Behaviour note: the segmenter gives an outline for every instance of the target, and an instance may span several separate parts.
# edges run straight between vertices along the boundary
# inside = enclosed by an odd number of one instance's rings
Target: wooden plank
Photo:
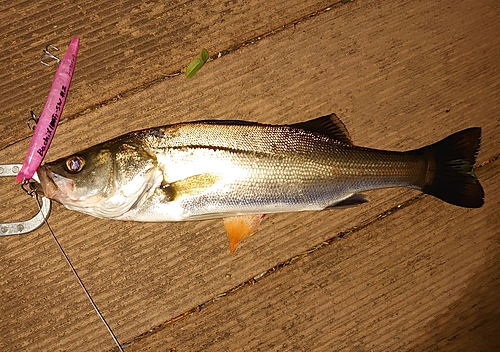
[[[272,272],[255,283],[247,285],[194,312],[179,320],[165,325],[131,345],[130,351],[155,351],[161,349],[184,351],[235,351],[274,350],[343,351],[347,350],[394,351],[410,350],[417,351],[496,351],[500,345],[498,318],[500,314],[499,245],[500,239],[498,205],[500,163],[496,162],[483,167],[479,173],[487,194],[492,197],[481,211],[448,208],[435,199],[420,199],[347,235]]]
[[[435,345],[446,345],[451,331],[466,337],[460,317],[475,326],[490,328],[475,312],[473,297],[462,288],[488,284],[496,288],[494,262],[486,258],[496,255],[494,241],[485,249],[484,239],[491,239],[498,224],[498,189],[494,187],[498,161],[493,161],[483,181],[487,187],[487,206],[475,211],[457,209],[427,197],[378,222],[376,217],[419,193],[397,189],[369,193],[370,205],[335,212],[271,215],[258,233],[243,242],[234,257],[228,254],[227,242],[220,221],[172,224],[141,224],[106,221],[71,212],[55,204],[49,222],[120,341],[128,341],[180,315],[340,233],[365,228],[322,250],[218,303],[163,330],[136,342],[130,349],[152,349],[165,345],[234,350],[248,346],[293,349],[291,332],[304,330],[312,347],[318,342],[336,348],[335,326],[344,345],[383,350],[424,346],[427,331],[423,323],[456,322],[449,330],[434,330]],[[238,118],[271,123],[292,123],[335,111],[344,120],[356,145],[403,150],[428,144],[462,128],[483,126],[483,143],[479,163],[498,156],[499,52],[496,36],[500,28],[497,2],[400,2],[358,1],[330,9],[208,63],[191,81],[183,77],[155,80],[188,62],[203,45],[221,51],[242,43],[243,39],[301,19],[305,10],[323,8],[313,2],[278,4],[285,12],[265,12],[262,4],[251,0],[248,13],[239,12],[237,2],[228,16],[235,25],[226,29],[199,26],[191,46],[176,47],[175,61],[161,56],[162,50],[149,40],[144,52],[132,34],[100,44],[88,34],[127,32],[127,17],[147,37],[150,6],[134,14],[131,7],[101,9],[100,2],[84,11],[87,19],[95,18],[95,28],[78,18],[69,21],[58,35],[70,39],[72,26],[81,30],[83,40],[75,81],[68,104],[70,119],[61,125],[49,155],[51,160],[134,129],[202,118]],[[0,238],[1,305],[2,350],[105,349],[114,346],[44,228],[28,236]],[[2,220],[23,216],[26,202],[20,190],[3,180]],[[21,161],[29,141],[24,139],[0,150],[1,162]],[[471,245],[457,247],[447,239],[460,238],[469,218],[480,237]],[[176,5],[197,11],[214,9],[212,22],[225,10],[189,2]],[[315,292],[314,277],[322,271],[336,270],[334,276]],[[124,54],[112,55],[126,47],[137,51],[136,63],[123,67]],[[494,318],[498,306],[486,289],[484,311]],[[55,17],[30,3],[32,14],[40,13],[47,23],[70,14],[65,12]],[[38,34],[33,42],[33,53],[52,35]],[[159,36],[160,44],[178,40],[175,31]],[[114,102],[98,104],[124,90],[131,92]],[[157,68],[140,79],[143,61]],[[185,26],[194,21],[189,10],[178,19]],[[11,126],[2,122],[2,139],[8,142]],[[208,331],[219,324],[241,339],[231,339],[220,329]],[[26,91],[26,84],[11,79],[15,92]],[[227,36],[220,46],[210,44],[223,31]],[[486,275],[477,282],[472,281],[483,263]],[[286,306],[293,306],[298,318],[290,321]],[[41,70],[34,65],[26,69],[32,78]],[[472,265],[462,267],[453,259],[456,255]],[[447,275],[457,282],[434,280],[436,271],[442,279]],[[28,42],[29,27],[17,25]],[[23,12],[14,6],[6,10],[13,16]],[[464,294],[462,301],[439,297]],[[26,101],[11,95],[18,106],[26,106]],[[335,296],[343,283],[349,284],[340,297]],[[48,86],[52,74],[38,78]],[[371,325],[384,329],[385,335],[369,329]],[[224,308],[230,298],[234,313]],[[477,218],[487,222],[488,235]],[[272,290],[266,294],[260,291],[261,284]],[[264,325],[266,314],[276,319]],[[13,67],[3,61],[4,73]],[[426,291],[435,303],[418,293]],[[106,21],[98,15],[114,13]],[[414,321],[420,328],[406,329]],[[165,61],[173,65],[162,71]],[[404,266],[411,274],[398,272]],[[475,239],[469,231],[464,239]],[[322,312],[334,312],[326,319]],[[247,332],[258,331],[258,337]]]
[[[0,148],[30,136],[25,124],[30,108],[38,113],[43,108],[53,75],[53,70],[45,69],[39,64],[38,59],[46,45],[53,44],[65,50],[72,36],[79,36],[81,40],[80,52],[71,92],[71,103],[67,105],[64,119],[72,119],[90,110],[94,110],[113,101],[164,79],[173,73],[178,72],[199,54],[202,46],[207,47],[212,55],[235,48],[257,36],[262,35],[328,6],[330,2],[323,0],[293,1],[232,1],[222,3],[218,1],[180,0],[165,2],[141,2],[126,0],[111,4],[103,0],[72,3],[42,0],[35,4],[28,1],[2,4],[0,10],[3,20],[0,26],[0,43],[4,49],[0,64],[2,68],[0,75],[0,124],[3,137]]]

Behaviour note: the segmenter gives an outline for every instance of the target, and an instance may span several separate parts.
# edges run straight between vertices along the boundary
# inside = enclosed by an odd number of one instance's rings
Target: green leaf
[[[190,65],[187,66],[185,74],[187,78],[192,78],[201,68],[204,64],[205,63],[201,58],[197,58],[195,59],[188,64]]]
[[[203,48],[201,52],[201,59],[205,64],[208,61],[209,57],[209,55],[207,49]]]
[[[187,66],[185,74],[187,78],[192,78],[210,58],[207,49],[203,48],[201,52],[200,57],[195,59],[188,64],[190,65]]]

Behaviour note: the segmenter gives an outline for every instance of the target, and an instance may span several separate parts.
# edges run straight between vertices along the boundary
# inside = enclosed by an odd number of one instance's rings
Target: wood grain
[[[265,219],[259,232],[241,242],[234,256],[229,255],[228,242],[221,221],[155,224],[115,222],[88,217],[53,204],[50,224],[89,291],[126,350],[231,351],[353,350],[358,351],[444,350],[489,351],[499,347],[499,194],[498,183],[500,144],[500,44],[500,7],[496,1],[356,1],[345,4],[316,1],[147,2],[122,1],[115,5],[101,0],[62,5],[58,2],[21,2],[1,5],[0,42],[6,53],[1,60],[0,163],[22,162],[31,136],[25,125],[28,109],[42,109],[54,72],[36,62],[47,43],[60,45],[62,53],[73,35],[81,36],[82,44],[63,121],[56,134],[47,159],[60,157],[132,130],[196,119],[242,119],[270,123],[293,123],[335,112],[344,121],[355,144],[374,148],[404,150],[421,147],[466,127],[480,126],[484,129],[477,173],[486,193],[485,207],[475,210],[460,209],[427,196],[412,200],[419,192],[397,189],[368,192],[369,203],[356,208],[325,212],[272,215]],[[110,350],[115,346],[44,227],[29,235],[0,238],[0,349],[8,351],[29,350]],[[11,179],[1,179],[0,221],[27,218],[37,207]],[[169,77],[196,57],[205,46],[213,57],[192,80],[180,75]]]

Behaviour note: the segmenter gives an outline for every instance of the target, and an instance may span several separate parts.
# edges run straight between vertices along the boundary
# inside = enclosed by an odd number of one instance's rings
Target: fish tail
[[[448,203],[462,207],[473,208],[480,208],[484,203],[484,191],[474,172],[473,166],[480,148],[481,134],[481,128],[475,127],[466,129],[451,135],[438,142],[418,150],[426,157],[428,165],[426,177],[421,188],[423,192],[434,196]]]

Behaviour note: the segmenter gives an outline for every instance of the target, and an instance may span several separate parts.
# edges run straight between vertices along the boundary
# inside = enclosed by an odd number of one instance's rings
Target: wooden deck
[[[344,210],[267,216],[258,233],[242,242],[234,256],[229,255],[228,242],[221,221],[143,224],[107,221],[72,212],[55,203],[48,221],[102,313],[127,351],[500,351],[500,114],[500,3],[496,0],[393,1],[359,0],[348,3],[306,0],[276,1],[122,1],[114,3],[104,0],[64,2],[42,0],[1,4],[0,44],[4,51],[0,61],[0,164],[23,162],[31,135],[26,125],[29,110],[42,111],[55,69],[42,66],[37,60],[47,44],[57,45],[63,55],[72,36],[80,36],[81,44],[73,82],[63,117],[47,159],[52,160],[133,130],[197,119],[242,119],[268,123],[294,123],[334,112],[345,122],[355,144],[381,149],[408,150],[428,144],[466,127],[482,126],[483,136],[476,172],[486,192],[485,205],[479,209],[462,209],[410,190],[393,189],[367,192],[370,203]],[[109,351],[117,348],[55,245],[45,226],[30,234],[0,238],[0,351]],[[36,212],[36,204],[20,190],[13,178],[1,178],[0,222],[26,218]],[[178,74],[204,47],[212,58],[192,80]]]

